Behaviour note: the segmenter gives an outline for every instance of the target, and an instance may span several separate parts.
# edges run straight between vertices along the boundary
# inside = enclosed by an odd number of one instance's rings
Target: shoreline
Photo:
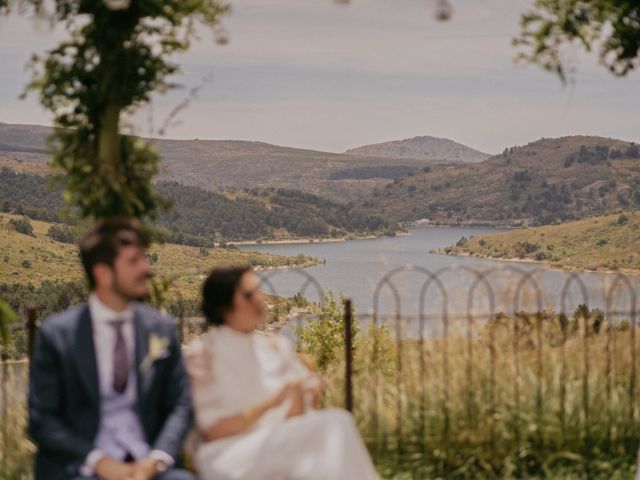
[[[522,226],[506,225],[496,225],[481,223],[458,224],[454,223],[427,223],[429,224],[418,225],[412,226],[404,224],[404,228],[408,230],[414,230],[430,228],[488,228],[508,230],[515,230],[523,228],[527,228]]]
[[[271,266],[267,267],[258,266],[254,268],[254,271],[268,271],[290,269],[299,269],[312,267],[325,264],[327,262],[323,259],[317,259],[316,258],[317,262],[309,262],[304,264],[288,265]]]
[[[241,246],[272,245],[295,245],[302,244],[325,243],[336,243],[349,241],[368,240],[382,238],[391,238],[410,235],[410,232],[396,232],[394,237],[383,235],[378,236],[372,235],[364,236],[353,238],[342,237],[338,238],[315,238],[311,237],[274,240],[266,240],[260,241],[254,240],[234,241],[226,242],[227,245]]]
[[[469,253],[447,253],[434,250],[428,253],[448,256],[474,258],[511,263],[521,263],[539,265],[549,270],[571,273],[596,273],[614,275],[618,274],[630,276],[640,276],[640,270],[628,269],[623,268],[616,270],[596,268],[597,269],[588,269],[583,267],[571,266],[567,268],[558,267],[546,262],[527,258],[513,258],[509,259],[505,258],[497,258],[480,255],[473,255]]]

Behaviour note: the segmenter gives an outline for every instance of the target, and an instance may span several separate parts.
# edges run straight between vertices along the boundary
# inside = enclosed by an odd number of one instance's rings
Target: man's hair
[[[131,246],[138,246],[146,249],[149,245],[149,238],[141,224],[136,219],[121,218],[100,221],[84,234],[79,243],[79,255],[92,291],[96,286],[93,269],[96,264],[104,263],[112,267],[122,247]]]

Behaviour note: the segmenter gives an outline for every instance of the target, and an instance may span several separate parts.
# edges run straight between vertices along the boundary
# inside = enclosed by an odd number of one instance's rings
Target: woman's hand
[[[292,397],[296,395],[297,390],[301,389],[301,381],[286,383],[277,394],[272,398],[271,403],[271,408],[277,407],[283,404],[287,400]]]
[[[286,417],[291,417],[300,415],[304,413],[308,402],[312,408],[319,408],[319,400],[323,387],[323,383],[320,377],[314,375],[303,380],[292,382],[284,386],[278,394],[274,398],[274,407],[282,404],[285,400],[290,399],[291,405]]]
[[[289,389],[289,397],[291,400],[291,405],[287,414],[288,418],[296,416],[301,415],[305,412],[305,389],[301,380],[297,382],[293,382],[288,385]]]
[[[306,380],[305,383],[306,390],[310,398],[310,402],[311,406],[315,409],[320,409],[320,398],[325,387],[323,379],[318,375],[314,375]]]

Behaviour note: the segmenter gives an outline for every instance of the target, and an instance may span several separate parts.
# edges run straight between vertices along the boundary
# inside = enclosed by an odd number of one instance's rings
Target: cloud
[[[517,32],[519,15],[531,4],[531,0],[452,0],[456,12],[451,22],[441,23],[433,19],[433,0],[352,0],[349,6],[340,6],[329,0],[238,0],[233,3],[233,13],[223,21],[231,36],[231,43],[223,48],[214,44],[212,32],[200,30],[201,40],[179,59],[183,72],[176,80],[188,87],[199,86],[208,75],[213,75],[166,135],[181,138],[238,138],[335,151],[363,144],[419,135],[444,136],[488,152],[499,152],[506,146],[525,143],[539,138],[572,134],[596,134],[637,140],[640,80],[637,73],[618,80],[597,65],[596,57],[577,54],[578,72],[576,86],[563,88],[556,78],[532,66],[513,64],[515,52],[509,41]],[[34,32],[33,23],[24,19],[0,20],[0,52],[7,67],[0,72],[0,113],[2,121],[42,123],[43,114],[33,98],[21,103],[15,100],[27,78],[21,67],[32,52],[45,50],[65,34],[60,28],[52,32],[40,27]],[[157,127],[186,94],[186,90],[155,97],[152,116]],[[148,109],[136,116],[136,124],[142,133],[149,131]]]

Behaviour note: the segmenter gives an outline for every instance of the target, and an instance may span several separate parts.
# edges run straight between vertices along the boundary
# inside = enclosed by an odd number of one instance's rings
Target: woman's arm
[[[253,427],[258,420],[268,411],[281,405],[287,398],[292,397],[292,406],[287,416],[292,416],[297,414],[294,410],[297,406],[296,397],[296,392],[301,389],[300,382],[294,382],[284,386],[276,395],[246,409],[241,413],[221,418],[211,426],[202,432],[207,441],[211,441],[243,433]]]

